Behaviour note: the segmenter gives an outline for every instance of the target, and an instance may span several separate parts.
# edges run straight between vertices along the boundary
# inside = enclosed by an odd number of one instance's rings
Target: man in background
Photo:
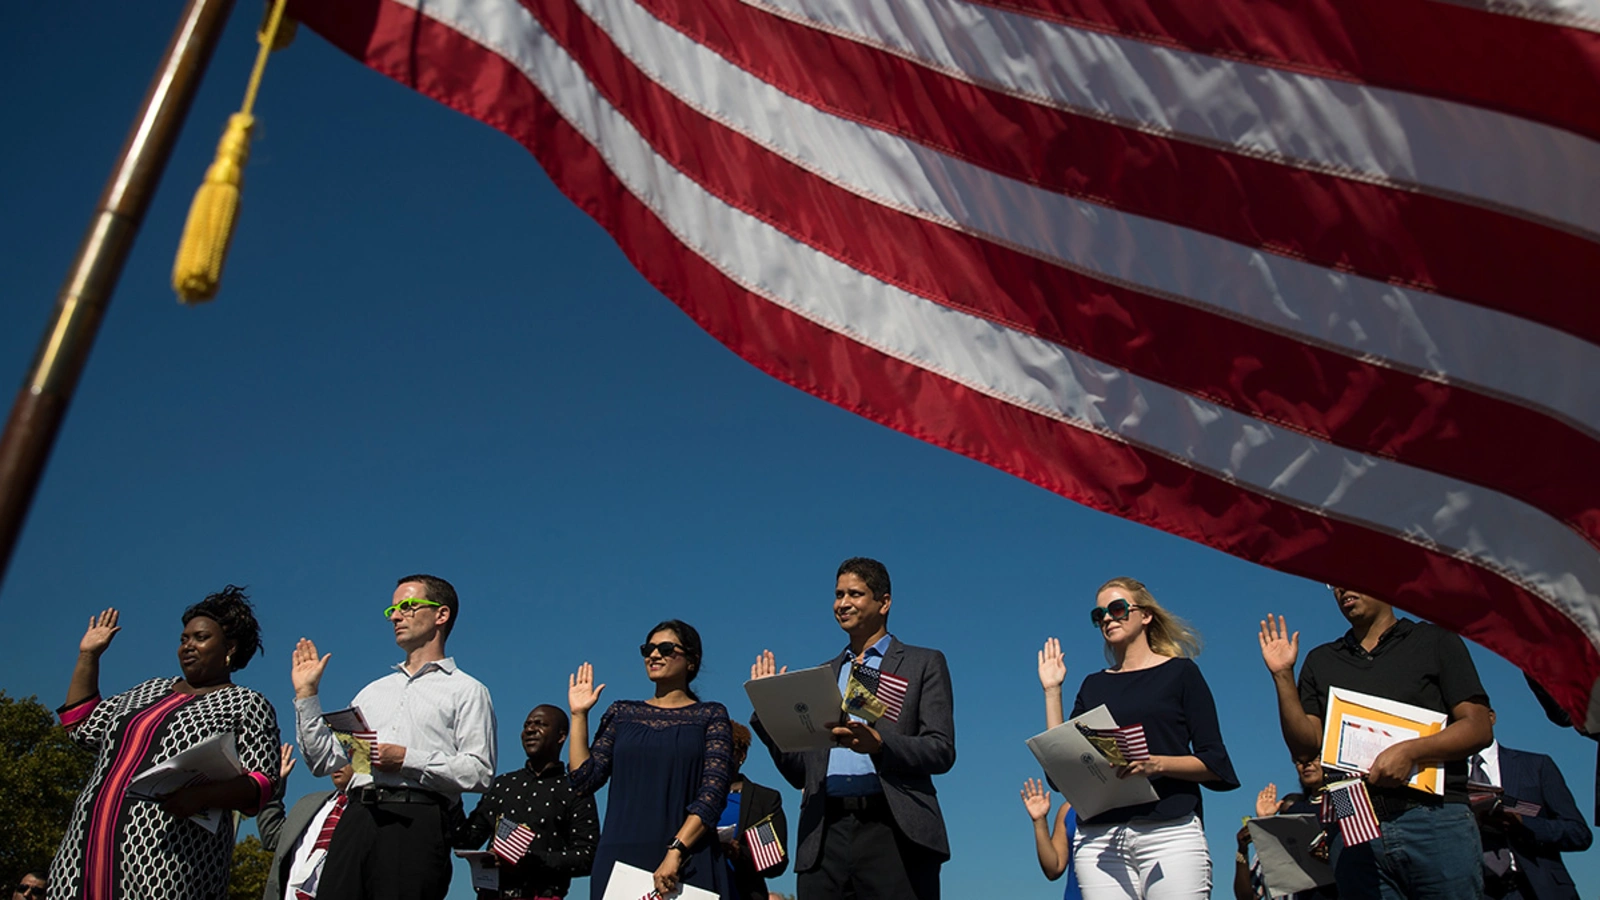
[[[569,733],[568,715],[553,705],[539,705],[529,712],[522,730],[522,745],[528,760],[522,768],[497,775],[492,786],[478,804],[453,842],[458,849],[477,849],[495,837],[503,821],[513,834],[495,842],[510,858],[498,858],[499,891],[477,891],[480,900],[495,898],[558,898],[567,896],[573,878],[590,875],[599,836],[597,808],[592,795],[582,795],[573,789],[559,756]],[[521,826],[527,833],[515,832]]]
[[[30,871],[24,873],[16,882],[13,892],[13,900],[43,900],[48,886],[48,879],[45,873]]]
[[[263,847],[273,854],[262,900],[301,900],[305,897],[316,897],[321,873],[334,832],[348,803],[348,787],[354,774],[353,766],[348,764],[330,775],[334,790],[311,792],[301,797],[285,816],[281,804],[262,811],[257,818]]]
[[[1547,900],[1576,900],[1579,894],[1560,856],[1564,852],[1581,852],[1591,847],[1593,836],[1559,770],[1549,755],[1512,749],[1495,741],[1470,759],[1469,783],[1502,789],[1498,795],[1476,803],[1483,840],[1484,896],[1496,900]],[[1491,725],[1497,718],[1491,709]]]

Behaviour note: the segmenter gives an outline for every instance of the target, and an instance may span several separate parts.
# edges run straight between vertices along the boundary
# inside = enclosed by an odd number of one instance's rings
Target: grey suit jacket
[[[895,826],[905,837],[947,860],[950,855],[948,840],[932,777],[950,771],[956,758],[951,681],[945,657],[940,651],[907,645],[892,637],[880,670],[908,679],[909,684],[898,721],[883,719],[874,724],[885,745],[873,758]],[[825,802],[825,783],[829,753],[826,749],[786,754],[777,749],[755,715],[750,725],[767,747],[779,772],[793,786],[803,791],[794,857],[796,871],[808,871],[820,862]],[[828,663],[836,675],[850,656],[846,649]]]
[[[284,880],[287,876],[289,864],[298,845],[312,818],[334,792],[329,790],[307,794],[300,798],[280,823],[269,823],[258,820],[258,829],[265,835],[270,828],[275,834],[272,863],[269,868],[263,900],[282,900],[284,893]]]

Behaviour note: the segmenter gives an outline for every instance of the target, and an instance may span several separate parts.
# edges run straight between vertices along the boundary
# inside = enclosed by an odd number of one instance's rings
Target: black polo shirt
[[[1299,679],[1300,700],[1306,713],[1324,721],[1329,686],[1356,691],[1447,714],[1456,704],[1471,700],[1487,703],[1487,696],[1463,640],[1455,633],[1431,624],[1400,618],[1380,639],[1370,654],[1363,649],[1351,630],[1339,639],[1309,651]],[[1466,803],[1467,759],[1445,762],[1445,801]]]

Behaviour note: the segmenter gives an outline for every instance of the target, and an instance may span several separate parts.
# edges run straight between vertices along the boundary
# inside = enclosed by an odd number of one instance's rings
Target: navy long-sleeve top
[[[1175,658],[1151,668],[1121,673],[1102,671],[1086,676],[1075,699],[1071,718],[1104,704],[1119,726],[1143,724],[1150,754],[1161,756],[1196,756],[1218,779],[1203,784],[1220,792],[1240,787],[1225,747],[1212,694],[1197,665],[1191,659]],[[1084,822],[1094,825],[1125,822],[1134,818],[1179,819],[1191,813],[1202,814],[1200,783],[1159,776],[1150,780],[1159,797],[1156,801],[1104,811]]]

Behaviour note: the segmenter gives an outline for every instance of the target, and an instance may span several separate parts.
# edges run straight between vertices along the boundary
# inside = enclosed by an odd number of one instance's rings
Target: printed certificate
[[[1103,705],[1028,740],[1027,745],[1049,777],[1054,787],[1076,808],[1081,819],[1088,819],[1106,810],[1154,801],[1159,798],[1148,778],[1135,776],[1126,778],[1117,778],[1118,768],[1109,762],[1078,729],[1078,724],[1097,729],[1114,729],[1118,725]]]
[[[836,744],[830,726],[844,718],[837,678],[828,664],[745,682],[746,693],[766,732],[783,752],[833,748]]]
[[[1447,714],[1337,687],[1330,687],[1326,708],[1320,761],[1325,767],[1365,774],[1382,751],[1400,742],[1438,733],[1446,724]],[[1443,767],[1432,765],[1413,770],[1408,786],[1440,796],[1444,789]]]

